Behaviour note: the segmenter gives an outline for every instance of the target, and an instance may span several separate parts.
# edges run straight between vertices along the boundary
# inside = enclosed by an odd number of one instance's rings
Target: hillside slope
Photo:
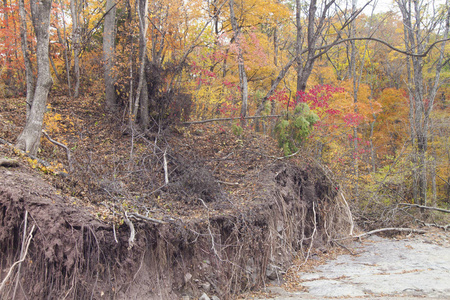
[[[174,125],[171,129],[140,132],[133,130],[118,116],[107,115],[93,102],[71,103],[72,111],[61,98],[53,100],[47,116],[47,130],[52,138],[68,145],[71,150],[70,164],[65,150],[43,140],[40,158],[54,164],[45,168],[5,145],[0,146],[1,157],[18,159],[18,168],[0,167],[0,244],[2,281],[14,261],[19,259],[25,222],[29,231],[35,225],[34,234],[25,260],[22,264],[16,298],[51,299],[83,299],[91,297],[95,299],[177,299],[183,296],[193,298],[205,293],[228,299],[241,292],[259,287],[271,280],[279,279],[296,255],[306,254],[310,246],[326,245],[331,238],[348,231],[348,218],[337,188],[327,174],[310,160],[298,158],[283,159],[274,142],[268,137],[248,130],[241,136],[235,136],[227,126],[216,125],[183,127]],[[1,115],[4,137],[10,141],[18,133],[20,114],[10,108],[12,101],[4,103]],[[16,284],[11,276],[3,292],[5,298],[12,297]],[[67,170],[66,176],[52,174]]]

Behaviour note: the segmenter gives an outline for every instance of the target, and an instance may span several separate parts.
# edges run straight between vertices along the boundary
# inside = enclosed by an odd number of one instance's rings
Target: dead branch
[[[426,230],[409,228],[383,228],[374,230],[355,236],[349,237],[352,238],[359,238],[382,232],[390,231],[407,232],[412,233],[416,233],[423,234],[427,232]]]
[[[10,268],[6,276],[0,285],[0,294],[9,278],[12,274],[15,267],[18,265],[20,266],[21,263],[25,260],[28,250],[30,244],[33,237],[32,233],[33,233],[35,226],[34,224],[29,234],[28,233],[28,237],[21,243],[26,244],[26,245],[25,249],[22,256],[21,256],[19,260],[14,263]]]
[[[219,180],[216,180],[217,183],[231,186],[239,186],[239,183],[235,182],[237,183],[230,182],[227,182]]]
[[[230,121],[244,119],[253,119],[268,118],[272,117],[277,118],[281,116],[282,115],[269,115],[267,116],[254,116],[240,117],[220,118],[211,119],[196,121],[186,122],[182,123],[182,125],[186,125],[201,124],[210,122],[223,121]]]
[[[336,241],[333,241],[331,242],[341,247],[346,250],[353,256],[356,254],[350,249],[344,245]]]
[[[65,145],[52,139],[46,132],[45,130],[42,130],[42,132],[47,139],[52,143],[64,149],[65,149],[67,157],[69,168],[70,173],[72,171],[71,156],[70,149]]]
[[[399,210],[406,214],[410,217],[416,222],[422,224],[422,226],[429,227],[434,227],[442,229],[445,231],[449,228],[450,228],[450,224],[445,225],[441,225],[434,223],[427,223],[424,221],[416,218],[414,215],[402,208]]]
[[[416,204],[400,203],[398,204],[400,205],[404,205],[406,206],[418,208],[425,209],[433,210],[442,212],[446,213],[450,213],[450,210],[442,209],[441,208],[425,206]]]
[[[167,223],[161,220],[156,219],[144,216],[137,213],[130,213],[129,216],[132,217],[137,218],[135,219],[140,219],[156,223],[161,224],[165,224]]]
[[[163,156],[163,165],[165,177],[165,185],[169,184],[168,171],[167,157],[166,154],[167,149],[165,149]]]

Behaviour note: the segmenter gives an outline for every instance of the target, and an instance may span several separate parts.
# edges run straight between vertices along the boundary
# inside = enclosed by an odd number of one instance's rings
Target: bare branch
[[[229,121],[241,119],[241,117],[232,117],[228,118],[220,118],[210,119],[197,121],[185,122],[181,124],[183,125],[187,125],[200,124],[212,122],[221,121]],[[267,117],[269,118],[274,117],[272,118],[277,118],[281,116],[282,115],[270,115],[266,116],[248,116],[243,118],[246,119],[258,119]]]
[[[409,228],[383,228],[374,230],[355,236],[349,237],[352,238],[360,238],[362,237],[371,235],[382,232],[391,231],[405,232],[414,233],[418,233],[423,234],[427,232],[426,230],[417,229]]]
[[[450,210],[443,209],[434,207],[430,207],[416,204],[400,203],[398,204],[400,205],[404,205],[406,206],[418,208],[432,210],[438,211],[446,213],[450,213]]]
[[[426,57],[429,53],[436,45],[450,41],[450,38],[440,40],[436,41],[429,46],[424,52],[420,54],[416,54],[405,51],[394,47],[388,43],[382,40],[372,37],[354,37],[356,38],[351,38],[339,40],[334,42],[331,44],[325,45],[316,49],[316,50],[320,50],[330,48],[339,44],[346,42],[358,40],[365,40],[374,41],[382,44],[386,46],[392,50],[409,56],[416,57]],[[303,53],[307,52],[307,50],[304,50]]]
[[[161,220],[156,219],[144,216],[140,214],[136,213],[130,213],[129,216],[132,217],[137,218],[135,219],[140,219],[156,223],[160,224],[164,224],[167,223]]]
[[[42,130],[42,132],[47,139],[52,143],[56,145],[65,149],[68,161],[69,169],[70,173],[72,171],[71,156],[70,149],[65,145],[52,139],[46,132],[45,130]]]

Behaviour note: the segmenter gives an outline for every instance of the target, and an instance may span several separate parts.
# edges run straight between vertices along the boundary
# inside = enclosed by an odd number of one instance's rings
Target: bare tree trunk
[[[74,96],[76,99],[79,95],[80,79],[80,74],[79,57],[81,49],[80,40],[80,31],[81,29],[79,25],[79,16],[80,12],[79,3],[77,0],[71,0],[70,5],[72,21],[72,36],[74,56],[74,73],[75,79]]]
[[[303,31],[301,24],[301,2],[300,0],[296,0],[296,54],[296,61],[297,83],[297,92],[296,97],[298,93],[298,92],[302,91],[302,88],[301,77],[303,67],[302,66],[303,64],[301,55],[303,54],[301,53],[302,47],[302,29]]]
[[[117,103],[117,96],[115,90],[115,85],[116,77],[113,70],[115,63],[115,48],[116,26],[116,0],[106,0],[106,13],[104,22],[103,43],[103,52],[104,70],[105,92],[106,105],[109,110],[115,110]]]
[[[351,53],[350,64],[349,69],[351,73],[350,75],[352,79],[353,85],[354,109],[354,113],[357,114],[358,112],[358,107],[357,105],[358,101],[359,81],[357,74],[357,61],[356,57],[357,53],[355,41],[351,41]],[[358,127],[356,124],[353,129],[353,149],[354,155],[353,159],[354,165],[353,164],[354,172],[354,186],[355,198],[358,199],[359,197],[359,185],[358,187],[359,179],[359,169],[358,146]],[[352,23],[350,27],[350,38],[356,37],[356,24]],[[357,0],[352,0],[352,6],[351,15],[355,14],[356,10]],[[363,63],[361,69],[364,65]]]
[[[34,82],[31,62],[30,57],[30,52],[27,40],[27,32],[26,13],[24,5],[24,0],[19,0],[19,4],[20,26],[21,46],[24,59],[25,66],[26,84],[27,89],[26,100],[26,117],[28,121],[28,117],[29,118],[34,96]]]
[[[419,56],[415,56],[411,57],[413,72],[410,78],[412,85],[409,91],[410,97],[413,101],[413,113],[409,112],[413,123],[412,130],[412,140],[416,155],[415,155],[418,180],[418,194],[415,202],[422,205],[427,205],[427,162],[426,157],[428,142],[428,133],[431,113],[436,95],[440,82],[440,74],[443,64],[445,49],[445,41],[441,45],[441,52],[438,60],[435,65],[436,69],[433,85],[427,89],[423,76],[423,58]],[[416,54],[423,54],[427,46],[428,38],[424,38],[434,31],[435,31],[438,23],[443,21],[444,25],[443,34],[444,40],[447,39],[449,30],[450,9],[447,1],[447,10],[444,15],[435,17],[429,27],[422,28],[424,4],[416,0],[396,0],[402,14],[404,27],[406,34],[405,42],[408,48]]]
[[[70,68],[68,50],[69,44],[68,46],[66,31],[66,26],[64,9],[64,5],[62,1],[63,0],[60,0],[61,11],[62,13],[63,31],[63,35],[62,37],[58,27],[56,28],[59,41],[61,45],[64,45],[64,58],[66,71],[66,75],[68,87],[69,96],[72,97],[71,83],[70,76]],[[57,19],[59,19],[57,14]]]
[[[56,67],[52,56],[50,54],[50,60],[52,68],[58,81],[58,82],[62,82],[61,77],[59,75],[58,71]]]
[[[307,82],[310,76],[317,58],[324,54],[328,50],[318,50],[319,46],[319,40],[321,43],[325,41],[322,34],[326,27],[326,22],[330,19],[328,15],[329,10],[335,2],[335,0],[324,1],[322,4],[323,6],[320,12],[320,15],[317,15],[317,0],[311,0],[309,4],[308,16],[307,37],[306,35],[307,41],[306,58],[299,57],[297,61],[298,64],[297,69],[297,91],[306,91]],[[297,39],[301,38],[301,33],[297,33]],[[297,46],[296,52],[300,50],[299,46]],[[299,30],[298,23],[297,25],[297,31]],[[303,54],[305,51],[301,51]],[[347,25],[351,22],[347,23]]]
[[[147,40],[148,18],[147,20],[148,8],[148,0],[138,0],[138,12],[140,32],[139,47],[140,59],[139,80],[133,112],[133,117],[136,119],[141,100],[143,102],[145,101],[144,105],[148,108],[148,94],[144,90],[145,95],[141,95],[144,88],[147,89],[147,83],[145,77],[145,68],[147,60],[147,53],[146,48]],[[144,124],[140,123],[145,127],[148,126],[149,121],[148,116],[148,109],[145,113],[142,108],[141,113],[141,121],[148,124]],[[141,96],[146,96],[147,98],[146,100]],[[142,117],[146,119],[142,121]]]
[[[248,84],[247,75],[245,69],[244,59],[243,54],[243,48],[242,50],[240,39],[244,38],[241,33],[240,27],[238,25],[234,10],[234,0],[229,0],[230,12],[230,21],[233,29],[234,35],[234,40],[237,45],[238,51],[238,64],[240,84],[241,94],[241,125],[244,126],[245,124],[245,118],[247,113],[248,107]]]
[[[12,77],[11,61],[12,63],[10,51],[8,51],[4,54],[6,57],[7,65],[6,63],[7,71],[6,69],[7,74],[5,79],[5,83],[9,90],[10,87],[11,89]],[[3,0],[3,4],[4,8],[3,12],[4,18],[4,25],[6,28],[10,28],[9,19],[9,13],[7,8],[8,6],[7,0]]]
[[[40,139],[48,94],[52,84],[52,80],[50,72],[49,51],[49,28],[50,24],[51,0],[31,0],[31,12],[34,29],[36,35],[37,47],[36,55],[37,59],[37,81],[29,117],[22,132],[18,138],[17,145],[18,148],[28,152],[33,155],[36,155],[40,143]]]

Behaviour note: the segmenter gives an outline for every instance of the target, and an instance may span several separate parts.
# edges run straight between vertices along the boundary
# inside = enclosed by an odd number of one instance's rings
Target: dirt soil
[[[7,282],[0,299],[10,299],[15,294],[17,299],[150,299],[195,299],[204,294],[230,300],[242,292],[257,289],[271,281],[281,279],[295,257],[301,257],[314,249],[327,248],[330,240],[348,232],[349,223],[345,204],[339,196],[339,189],[327,172],[312,161],[300,156],[289,159],[280,159],[281,153],[271,138],[246,129],[242,136],[235,136],[227,125],[174,126],[162,132],[152,130],[142,133],[131,128],[118,116],[107,115],[93,99],[73,100],[81,102],[65,106],[67,99],[52,99],[52,106],[47,115],[46,129],[52,138],[68,145],[72,153],[70,163],[64,150],[43,139],[40,157],[51,163],[46,167],[5,145],[0,145],[0,157],[18,161],[18,167],[0,167],[0,279],[3,280],[14,262],[19,261],[25,227],[28,235],[34,224],[32,240],[18,277],[16,272]],[[13,100],[2,101],[0,120],[3,139],[12,142],[19,132],[23,113],[18,113]]]

